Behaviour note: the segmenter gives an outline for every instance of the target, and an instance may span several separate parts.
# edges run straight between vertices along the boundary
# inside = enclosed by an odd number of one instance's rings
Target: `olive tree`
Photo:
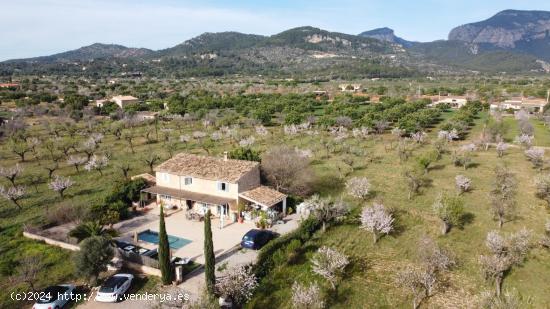
[[[404,175],[406,181],[408,186],[408,199],[410,200],[414,194],[418,194],[421,187],[428,181],[426,180],[424,170],[417,167],[413,167],[405,170]]]
[[[76,274],[84,278],[93,285],[97,284],[97,280],[100,273],[107,270],[107,266],[114,256],[114,251],[111,245],[111,240],[101,236],[94,236],[83,240],[80,244],[80,250],[76,252],[74,259],[75,263],[75,270]]]
[[[497,166],[495,169],[495,178],[490,193],[492,209],[492,213],[498,222],[499,228],[503,225],[505,220],[511,216],[514,210],[516,201],[515,200],[517,189],[517,182],[514,174],[505,166]]]
[[[457,226],[461,225],[464,212],[464,202],[460,197],[451,195],[443,194],[439,194],[436,200],[433,205],[433,209],[435,213],[439,218],[442,222],[442,227],[441,231],[443,235],[448,233],[452,226]]]

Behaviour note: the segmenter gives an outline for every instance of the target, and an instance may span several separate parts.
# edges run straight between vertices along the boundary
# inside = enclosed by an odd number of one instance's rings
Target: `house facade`
[[[258,162],[228,159],[226,154],[221,158],[197,155],[185,153],[181,153],[164,162],[155,168],[156,184],[142,191],[156,196],[156,202],[170,208],[177,208],[203,214],[209,209],[214,216],[235,220],[240,215],[238,205],[242,204],[241,209],[253,209],[286,213],[286,195],[260,184],[260,166]]]
[[[548,101],[543,99],[531,98],[526,98],[521,97],[517,98],[514,98],[506,100],[502,102],[490,104],[490,108],[493,110],[513,110],[515,111],[524,110],[532,114],[537,113],[542,113],[545,107],[548,103]]]
[[[466,105],[468,103],[468,99],[465,97],[442,97],[444,98],[440,98],[431,104],[431,106],[436,106],[441,104],[445,105],[449,105],[451,108],[455,109],[459,109]]]
[[[123,108],[128,105],[138,103],[139,101],[139,99],[135,97],[131,96],[127,96],[119,95],[118,96],[114,96],[110,101],[114,102],[116,104],[121,108]]]

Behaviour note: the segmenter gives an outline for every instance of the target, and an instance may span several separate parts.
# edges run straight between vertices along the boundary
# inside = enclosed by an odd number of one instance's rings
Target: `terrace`
[[[187,258],[198,263],[204,263],[203,249],[204,239],[204,222],[191,220],[187,219],[184,211],[177,211],[170,214],[165,217],[166,233],[182,246],[172,246],[172,254],[174,257]],[[249,230],[256,227],[251,222],[243,223],[231,222],[228,218],[222,222],[219,218],[212,218],[212,232],[214,247],[214,251],[216,256],[228,251],[238,245],[243,235]],[[158,232],[159,226],[158,216],[156,220],[146,220],[141,224],[134,224],[120,225],[118,228],[120,235],[119,239],[127,242],[136,244],[144,248],[153,249],[157,247],[154,240],[147,236]],[[147,216],[156,216],[158,212],[158,208],[154,208]]]

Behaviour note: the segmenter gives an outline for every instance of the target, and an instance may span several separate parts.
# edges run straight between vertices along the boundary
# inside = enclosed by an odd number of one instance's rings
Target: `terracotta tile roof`
[[[244,198],[260,204],[269,207],[274,205],[286,198],[286,195],[266,186],[261,186],[241,193],[240,196]]]
[[[117,95],[119,96],[115,96],[111,99],[113,100],[117,100],[115,99],[122,100],[138,100],[138,98],[132,96],[124,95]]]
[[[236,183],[243,176],[250,171],[259,166],[258,162],[239,160],[227,159],[197,155],[185,153],[181,153],[177,155],[161,164],[154,169],[157,172],[163,172],[183,176],[189,176],[203,179],[225,181],[231,183]]]
[[[137,175],[131,177],[131,181],[132,180],[139,178],[143,178],[146,181],[149,186],[153,186],[156,185],[156,177],[153,176],[148,173],[146,173]]]

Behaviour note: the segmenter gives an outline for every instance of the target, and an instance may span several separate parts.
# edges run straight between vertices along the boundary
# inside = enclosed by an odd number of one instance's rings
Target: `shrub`
[[[281,250],[286,250],[287,246],[294,240],[300,240],[302,243],[310,239],[315,232],[321,227],[320,222],[312,218],[308,218],[301,223],[298,229],[288,234],[282,236],[270,242],[263,247],[258,255],[257,262],[254,266],[254,272],[258,278],[265,277],[272,268],[276,265],[276,261],[274,261],[274,255]]]

